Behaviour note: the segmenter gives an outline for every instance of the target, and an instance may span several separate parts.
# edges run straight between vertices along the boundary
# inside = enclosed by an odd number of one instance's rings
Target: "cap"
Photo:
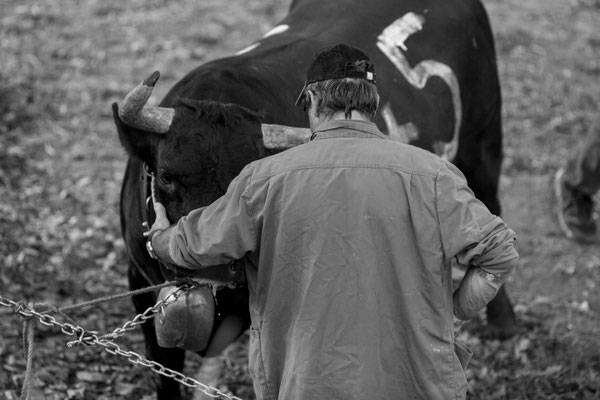
[[[332,79],[354,78],[363,79],[375,83],[375,75],[374,66],[370,61],[369,57],[360,49],[342,44],[338,44],[321,49],[316,55],[308,69],[305,83],[294,105],[298,105],[307,86],[311,83]]]

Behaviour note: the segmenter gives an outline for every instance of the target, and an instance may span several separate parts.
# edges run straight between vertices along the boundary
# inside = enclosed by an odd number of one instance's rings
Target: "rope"
[[[21,395],[21,400],[28,400],[30,392],[32,376],[33,359],[35,323],[31,317],[24,320],[23,325],[23,347],[26,358],[26,368]],[[30,307],[32,306],[30,302]]]
[[[63,307],[57,310],[62,313],[66,313],[72,311],[86,307],[93,306],[104,303],[124,298],[131,297],[141,294],[153,291],[158,289],[176,284],[176,282],[169,281],[161,284],[156,285],[123,293],[104,297],[81,303],[70,306]]]
[[[43,308],[46,312],[51,311],[60,315],[72,322],[74,321],[65,313],[67,312],[124,298],[130,297],[149,292],[165,287],[173,285],[177,283],[169,281],[161,284],[119,294],[108,296],[77,304],[60,308],[43,303],[29,303],[28,307],[32,309],[38,308]],[[23,323],[23,347],[26,359],[26,368],[20,400],[29,400],[32,381],[35,323],[32,317],[27,317]],[[21,302],[14,312],[17,312],[25,306]]]

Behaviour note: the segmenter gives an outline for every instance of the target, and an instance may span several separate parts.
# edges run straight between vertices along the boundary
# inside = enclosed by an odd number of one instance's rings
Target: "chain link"
[[[106,334],[101,336],[102,339],[108,339],[113,340],[124,335],[129,331],[133,330],[136,326],[142,324],[148,320],[154,318],[157,313],[164,307],[174,302],[181,296],[185,294],[194,287],[199,285],[193,283],[187,283],[181,286],[180,286],[173,292],[163,299],[157,302],[154,306],[150,307],[142,313],[135,316],[132,320],[128,321],[121,327],[115,329],[112,333]],[[89,345],[89,338],[81,337],[77,340],[68,342],[66,346],[70,347],[80,344]]]
[[[199,286],[201,285],[195,282],[193,283],[186,283],[180,286],[173,292],[161,300],[157,302],[154,306],[150,307],[140,314],[137,314],[132,320],[128,321],[121,327],[117,328],[111,333],[102,336],[103,339],[115,339],[124,335],[129,331],[133,330],[137,326],[142,324],[148,320],[154,318],[161,309],[174,302],[180,297],[195,287]]]
[[[10,307],[17,314],[26,318],[35,318],[44,325],[52,327],[57,327],[65,334],[69,336],[78,336],[78,340],[70,342],[66,346],[71,347],[76,344],[83,344],[87,346],[99,345],[108,353],[124,357],[131,363],[149,368],[155,373],[172,379],[188,387],[200,390],[211,398],[226,400],[243,400],[233,395],[228,395],[216,388],[208,386],[196,380],[177,371],[165,367],[159,363],[145,358],[136,352],[124,350],[111,340],[124,334],[138,325],[153,317],[159,312],[160,308],[173,302],[179,297],[197,285],[191,284],[184,284],[175,291],[154,306],[147,309],[144,313],[136,315],[133,319],[111,333],[99,337],[97,332],[87,331],[80,326],[66,322],[59,322],[50,314],[38,312],[34,309],[21,303],[0,296],[0,306]]]

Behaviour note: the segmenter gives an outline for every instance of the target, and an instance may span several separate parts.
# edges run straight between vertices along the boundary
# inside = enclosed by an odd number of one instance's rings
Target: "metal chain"
[[[133,351],[128,351],[121,349],[118,345],[106,337],[111,337],[116,332],[120,334],[124,333],[123,329],[129,330],[130,324],[126,323],[123,328],[117,328],[113,333],[100,337],[96,334],[85,330],[83,327],[66,322],[62,323],[58,321],[50,314],[38,312],[33,308],[6,298],[0,295],[0,305],[11,308],[17,314],[26,318],[34,318],[38,320],[43,324],[52,327],[58,327],[65,334],[71,336],[78,336],[78,340],[68,343],[68,347],[72,347],[76,343],[80,343],[88,346],[95,345],[99,345],[110,354],[123,356],[130,362],[137,365],[141,365],[149,368],[155,373],[171,378],[180,383],[188,387],[198,389],[210,397],[225,400],[243,400],[235,396],[230,396],[213,387],[208,386],[177,371],[168,368],[154,361],[147,359]],[[176,298],[168,301],[169,303],[173,301],[192,287],[188,285],[184,285],[176,291],[164,299],[162,304],[158,304],[150,308],[140,315],[144,315],[152,309],[155,309],[155,313],[163,307],[167,299],[171,299],[171,295]],[[134,326],[140,324],[136,322],[144,317],[137,317],[132,321],[136,321]],[[173,295],[181,289],[182,293],[177,294],[177,298]]]
[[[102,339],[115,339],[124,335],[129,331],[133,330],[137,326],[142,324],[148,320],[153,318],[166,306],[176,301],[180,297],[195,287],[199,286],[199,284],[194,282],[195,283],[187,283],[179,287],[173,292],[163,299],[157,302],[154,306],[150,307],[140,314],[138,314],[131,320],[124,323],[122,327],[116,328],[113,332],[101,336]],[[74,341],[67,344],[70,347],[78,341]]]

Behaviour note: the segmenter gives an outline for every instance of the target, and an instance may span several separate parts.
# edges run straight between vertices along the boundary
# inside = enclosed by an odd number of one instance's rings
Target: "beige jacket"
[[[305,400],[330,399],[442,399],[465,399],[467,384],[464,371],[454,350],[453,299],[450,264],[453,259],[475,268],[481,278],[466,289],[464,316],[469,308],[481,309],[500,286],[517,261],[514,232],[475,198],[461,173],[453,165],[422,149],[388,140],[372,123],[357,121],[331,121],[320,126],[313,141],[248,165],[230,185],[226,194],[207,208],[190,213],[170,231],[169,254],[178,265],[191,268],[220,264],[246,256],[252,325],[250,336],[250,369],[258,399]]]

